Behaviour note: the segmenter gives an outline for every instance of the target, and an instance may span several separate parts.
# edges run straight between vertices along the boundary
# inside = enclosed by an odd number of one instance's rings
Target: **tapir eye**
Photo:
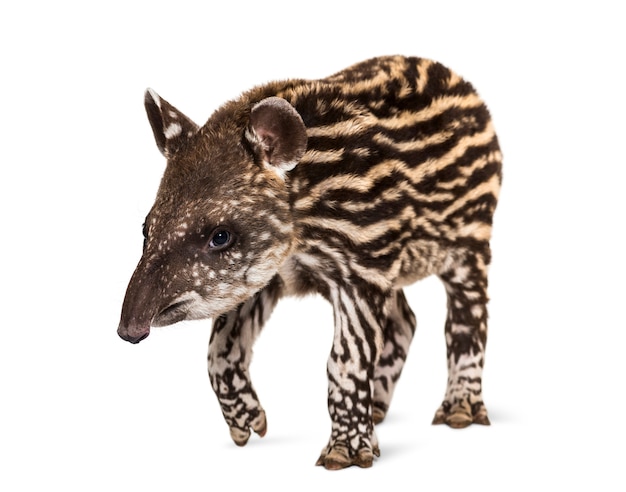
[[[233,234],[227,230],[223,228],[218,228],[212,233],[211,238],[208,243],[209,249],[216,250],[221,250],[226,248],[232,244],[233,238]]]

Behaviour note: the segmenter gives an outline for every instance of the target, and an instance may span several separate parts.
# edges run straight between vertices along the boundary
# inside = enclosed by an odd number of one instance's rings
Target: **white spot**
[[[166,139],[170,139],[174,137],[176,137],[180,135],[182,131],[182,126],[178,123],[173,123],[169,125],[169,127],[165,130],[164,134],[166,138]]]
[[[465,325],[454,323],[453,323],[451,327],[451,332],[454,334],[467,334],[471,333],[471,328]]]
[[[474,291],[465,290],[464,293],[468,300],[476,300],[480,298],[481,296],[480,292]]]
[[[451,282],[458,284],[462,284],[467,280],[469,272],[469,268],[467,267],[460,267],[456,269],[455,275],[452,279]]]
[[[481,305],[476,304],[471,307],[471,311],[472,315],[476,318],[480,318],[483,314],[483,309]]]
[[[350,411],[351,411],[353,407],[353,403],[351,398],[350,396],[346,396],[345,399],[345,405],[347,410]]]

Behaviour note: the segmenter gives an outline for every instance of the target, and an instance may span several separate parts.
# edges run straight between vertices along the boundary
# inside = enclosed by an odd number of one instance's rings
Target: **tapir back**
[[[492,219],[499,193],[501,177],[501,156],[496,135],[488,110],[471,85],[439,63],[417,58],[389,57],[374,59],[358,64],[324,80],[293,82],[275,91],[277,95],[288,100],[300,113],[307,128],[308,148],[300,163],[289,175],[289,186],[300,251],[309,257],[318,257],[314,264],[330,274],[344,277],[353,272],[384,289],[405,285],[439,270],[450,248],[456,246],[484,249],[491,236]],[[327,268],[336,262],[327,257],[334,249],[351,252],[350,269]],[[324,254],[319,247],[321,237],[328,247]]]

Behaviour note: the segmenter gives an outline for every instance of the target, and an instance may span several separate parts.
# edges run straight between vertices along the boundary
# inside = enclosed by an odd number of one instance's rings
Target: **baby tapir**
[[[401,288],[431,274],[443,281],[448,297],[445,331],[449,374],[445,396],[432,422],[458,428],[474,423],[490,424],[482,396],[482,374],[487,333],[487,272],[493,216],[501,184],[501,155],[489,112],[471,85],[441,64],[426,59],[397,57],[372,58],[322,80],[289,80],[261,85],[219,108],[201,128],[150,89],[145,94],[145,106],[158,148],[168,161],[154,204],[144,223],[144,252],[127,288],[118,333],[124,339],[135,344],[148,336],[151,326],[165,326],[182,320],[214,318],[207,362],[210,378],[235,444],[245,445],[252,430],[262,436],[266,433],[266,417],[249,377],[252,344],[281,296],[320,293],[334,308],[334,341],[328,363],[328,407],[332,422],[331,436],[317,463],[333,470],[355,464],[367,468],[380,453],[373,426],[385,417],[417,323]]]

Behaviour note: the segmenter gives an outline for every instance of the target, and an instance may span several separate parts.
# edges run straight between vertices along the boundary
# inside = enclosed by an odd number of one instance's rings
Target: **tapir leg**
[[[208,361],[208,370],[211,383],[218,399],[225,419],[230,429],[231,437],[238,446],[246,445],[251,433],[250,428],[262,437],[266,431],[266,416],[250,381],[249,370],[253,344],[276,304],[282,293],[282,282],[277,276],[262,290],[233,310],[218,317],[214,322],[209,346]]]
[[[490,425],[482,395],[482,376],[487,336],[487,267],[490,257],[489,249],[486,245],[481,251],[464,251],[454,255],[452,264],[439,275],[444,284],[448,298],[448,314],[445,329],[449,374],[445,399],[436,413],[433,423],[438,425],[444,423],[454,428],[462,428],[474,423]]]
[[[338,469],[353,465],[364,467],[371,466],[375,455],[379,455],[379,448],[374,430],[372,410],[374,387],[374,372],[383,342],[383,330],[379,321],[384,318],[386,298],[381,293],[372,291],[363,281],[360,289],[352,285],[329,281],[329,296],[334,308],[335,325],[334,342],[328,362],[329,389],[328,394],[328,407],[332,423],[331,436],[327,446],[323,449],[317,464],[324,466],[328,469]]]
[[[410,307],[402,290],[397,290],[388,298],[386,309],[387,316],[384,326],[384,346],[376,366],[374,384],[373,419],[375,423],[382,422],[389,408],[395,386],[401,374],[416,327],[416,318]]]

